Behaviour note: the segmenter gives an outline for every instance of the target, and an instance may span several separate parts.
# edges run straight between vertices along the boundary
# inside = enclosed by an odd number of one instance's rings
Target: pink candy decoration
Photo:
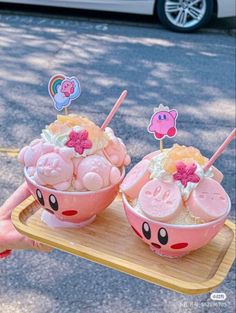
[[[111,139],[110,140],[108,144],[103,150],[103,152],[106,158],[114,165],[118,167],[128,166],[131,162],[131,159],[127,152],[127,150],[122,140],[114,135],[114,133],[111,128],[106,128],[106,133],[108,133]]]
[[[230,205],[230,201],[228,196],[224,189],[218,182],[211,178],[205,177],[192,192],[189,198],[186,203],[189,210],[192,215],[200,218],[206,222],[211,221],[220,217],[226,214],[229,209]]]
[[[76,178],[74,182],[74,186],[76,190],[81,191],[86,191],[84,190],[92,191],[99,190],[110,185],[117,184],[121,177],[121,173],[119,169],[111,164],[105,157],[97,155],[88,156],[79,162],[76,172]]]
[[[188,182],[198,183],[200,180],[199,176],[196,174],[195,173],[195,172],[197,168],[196,164],[186,164],[180,161],[181,162],[177,162],[176,167],[177,171],[173,176],[174,180],[179,181],[181,182],[184,187],[186,187]]]
[[[121,185],[121,190],[126,193],[125,194],[134,199],[137,198],[141,189],[150,179],[150,173],[148,169],[150,165],[150,161],[146,159],[147,160],[142,160],[133,167],[126,176],[123,181]]]
[[[74,171],[72,159],[74,155],[74,150],[67,148],[62,148],[54,152],[46,154],[40,157],[37,163],[36,172],[34,176],[35,181],[39,184],[43,186],[48,185],[52,186],[55,189],[62,190],[66,190],[70,187],[73,175],[73,169]]]
[[[176,183],[165,183],[158,179],[154,179],[146,183],[142,188],[139,195],[138,200],[140,204],[142,210],[145,215],[154,220],[158,220],[162,221],[167,222],[176,217],[181,208],[182,202],[181,193]]]
[[[44,143],[41,139],[36,139],[31,142],[29,146],[22,148],[18,156],[18,161],[26,167],[30,176],[34,175],[36,165],[38,160],[42,155],[53,151],[54,150],[54,146],[48,143]]]
[[[72,130],[69,135],[69,138],[65,145],[68,147],[74,147],[75,151],[81,155],[83,154],[85,149],[89,149],[92,148],[92,142],[88,139],[88,135],[89,135],[87,130],[82,130],[78,132]]]

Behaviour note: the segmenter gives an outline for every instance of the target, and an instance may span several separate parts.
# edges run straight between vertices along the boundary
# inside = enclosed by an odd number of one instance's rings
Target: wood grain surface
[[[33,239],[37,240],[48,245],[61,250],[109,267],[167,288],[186,294],[197,294],[209,292],[223,282],[235,258],[235,224],[227,220],[223,228],[217,236],[206,246],[182,258],[176,259],[171,259],[160,257],[150,251],[149,247],[134,235],[127,221],[123,208],[121,200],[118,198],[112,205],[96,218],[95,222],[81,229],[53,229],[49,227],[41,221],[41,217],[42,209],[32,197],[30,197],[13,210],[12,219],[14,224],[18,231]]]

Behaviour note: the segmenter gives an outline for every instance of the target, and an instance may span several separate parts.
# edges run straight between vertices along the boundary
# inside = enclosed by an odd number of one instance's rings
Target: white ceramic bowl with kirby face
[[[229,200],[229,204],[227,212],[219,218],[213,221],[202,224],[188,225],[177,225],[151,220],[135,210],[130,204],[127,199],[125,193],[122,193],[123,204],[128,221],[134,233],[144,242],[149,245],[150,249],[159,255],[172,258],[181,257],[204,246],[217,235],[223,226],[226,219],[230,211],[231,205],[230,198]]]
[[[40,204],[46,211],[52,214],[58,219],[64,222],[76,223],[82,223],[86,224],[87,221],[93,221],[97,215],[107,208],[113,201],[119,192],[119,188],[120,184],[124,178],[125,174],[125,169],[122,170],[122,174],[120,180],[117,184],[101,189],[97,191],[77,192],[60,191],[42,186],[37,184],[28,174],[26,169],[24,169],[24,173],[27,184],[30,191],[33,196]]]

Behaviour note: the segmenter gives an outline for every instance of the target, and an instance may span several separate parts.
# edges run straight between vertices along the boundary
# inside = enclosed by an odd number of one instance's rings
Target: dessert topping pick
[[[62,74],[57,74],[53,76],[52,76],[48,84],[48,91],[54,103],[54,106],[57,111],[61,111],[61,110],[65,109],[65,114],[67,115],[68,114],[67,109],[71,102],[79,97],[81,93],[81,89],[79,80],[75,77],[74,76],[70,77],[67,77]]]
[[[159,107],[155,108],[148,127],[148,131],[149,133],[153,133],[155,138],[156,139],[160,141],[160,149],[162,153],[163,148],[163,144],[162,139],[166,138],[167,137],[171,138],[176,136],[177,132],[176,125],[176,120],[178,116],[178,112],[174,109],[170,110],[168,106],[164,106],[160,103]]]

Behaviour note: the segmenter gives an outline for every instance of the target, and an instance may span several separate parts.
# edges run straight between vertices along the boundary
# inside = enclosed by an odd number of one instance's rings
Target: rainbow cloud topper
[[[52,76],[49,82],[48,87],[48,91],[54,103],[54,106],[56,110],[60,111],[69,106],[73,100],[77,99],[80,96],[81,92],[80,84],[79,80],[75,77],[67,77],[61,74],[57,74],[53,76]]]

